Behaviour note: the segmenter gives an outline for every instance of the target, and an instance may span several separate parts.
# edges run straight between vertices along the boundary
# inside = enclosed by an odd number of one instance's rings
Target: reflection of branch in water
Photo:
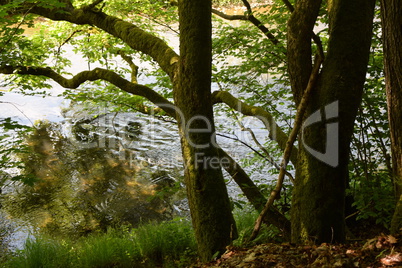
[[[34,124],[30,119],[22,110],[17,107],[18,104],[10,102],[0,101],[0,103],[9,104],[13,106],[31,123],[32,127],[35,127]]]

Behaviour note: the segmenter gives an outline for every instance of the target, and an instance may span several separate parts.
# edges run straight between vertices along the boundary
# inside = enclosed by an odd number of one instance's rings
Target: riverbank
[[[227,252],[219,259],[210,263],[192,266],[201,268],[212,267],[235,267],[239,268],[244,267],[262,268],[271,267],[401,267],[402,263],[402,244],[400,241],[401,237],[396,237],[389,235],[381,235],[371,239],[343,244],[332,245],[328,244],[314,245],[296,245],[288,243],[278,244],[263,244],[250,248],[243,248],[229,247]]]

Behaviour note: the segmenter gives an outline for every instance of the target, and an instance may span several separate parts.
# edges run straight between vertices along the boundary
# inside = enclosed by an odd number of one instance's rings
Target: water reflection
[[[151,119],[132,114],[106,113],[85,118],[71,117],[62,124],[43,121],[37,121],[35,131],[25,139],[32,153],[19,155],[26,166],[26,173],[35,175],[39,180],[32,186],[14,184],[5,195],[2,202],[9,215],[52,235],[63,234],[78,236],[99,230],[104,230],[109,226],[128,224],[135,226],[142,222],[166,220],[182,212],[187,212],[181,183],[180,163],[174,153],[181,150],[174,150],[175,143],[171,136],[174,132],[161,123],[151,124]]]

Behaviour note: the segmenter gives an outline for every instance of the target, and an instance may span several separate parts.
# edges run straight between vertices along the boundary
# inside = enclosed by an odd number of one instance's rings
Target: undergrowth
[[[52,268],[61,267],[65,268],[96,267],[153,267],[157,266],[162,267],[185,267],[196,259],[196,245],[190,221],[183,219],[175,219],[177,220],[166,222],[145,224],[137,228],[130,230],[126,228],[114,229],[109,229],[106,233],[92,234],[74,241],[67,239],[54,239],[43,236],[37,236],[26,241],[23,249],[18,251],[5,262],[0,267],[15,268]]]
[[[29,238],[25,243],[23,249],[16,252],[11,256],[0,266],[6,268],[52,268],[61,267],[65,268],[114,267],[187,267],[197,261],[197,248],[191,224],[187,219],[178,218],[171,221],[145,224],[132,229],[126,227],[115,229],[110,228],[106,233],[97,233],[82,237],[77,240],[67,239],[57,239],[39,235]],[[250,209],[236,210],[235,214],[238,230],[239,238],[232,243],[237,246],[242,246],[251,233],[256,218],[258,214]],[[258,237],[253,243],[273,242],[278,236],[278,232],[274,229],[263,227]]]

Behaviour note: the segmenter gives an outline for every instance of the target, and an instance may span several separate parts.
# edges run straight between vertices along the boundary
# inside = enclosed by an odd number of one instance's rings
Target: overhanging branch
[[[38,76],[44,76],[53,80],[65,88],[69,88],[73,89],[77,88],[86,81],[104,80],[114,85],[122,90],[135,95],[141,96],[149,100],[162,109],[171,116],[175,117],[175,112],[174,105],[159,94],[148,87],[144,86],[144,85],[132,83],[119,75],[112,71],[100,68],[96,68],[90,71],[84,71],[77,74],[70,79],[65,78],[50,68],[46,67],[38,67],[16,66],[4,65],[6,66],[0,66],[0,73],[7,74],[33,75]]]

